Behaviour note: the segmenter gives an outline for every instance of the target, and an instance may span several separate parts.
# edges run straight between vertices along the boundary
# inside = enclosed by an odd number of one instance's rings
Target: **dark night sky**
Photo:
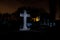
[[[0,0],[0,12],[3,13],[7,13],[5,12],[11,13],[15,11],[20,7],[25,6],[29,6],[34,7],[41,8],[41,7],[48,11],[49,9],[49,5],[48,1],[42,1],[44,0],[40,1],[31,1],[33,2],[29,1],[25,1],[13,0],[1,0],[3,1]]]
[[[37,0],[30,1],[18,0],[0,0],[0,13],[13,13],[14,12],[20,7],[26,6],[27,8],[27,6],[39,8],[44,8],[46,11],[47,12],[49,13],[49,1],[48,0],[44,0],[38,1],[39,0],[35,1]],[[57,18],[59,13],[58,9],[59,9],[57,5]]]

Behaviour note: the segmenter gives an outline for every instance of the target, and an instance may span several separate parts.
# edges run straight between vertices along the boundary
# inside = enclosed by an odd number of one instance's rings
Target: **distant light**
[[[40,18],[38,17],[36,17],[36,22],[40,21]]]
[[[40,17],[35,17],[37,18],[32,18],[33,21],[36,22],[40,21]]]

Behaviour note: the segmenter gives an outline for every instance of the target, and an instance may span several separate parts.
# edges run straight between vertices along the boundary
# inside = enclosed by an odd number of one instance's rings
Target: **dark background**
[[[25,6],[26,7],[30,6],[29,7],[39,8],[42,8],[46,10],[46,12],[50,13],[50,9],[49,11],[50,6],[49,2],[51,1],[47,0],[39,0],[41,1],[37,0],[0,0],[0,13],[5,14],[3,13],[7,13],[11,14],[15,12],[17,10],[19,10],[17,9]],[[58,0],[56,0],[56,5],[55,3],[56,7],[56,19],[59,20],[59,15],[60,17],[59,12],[59,4]]]

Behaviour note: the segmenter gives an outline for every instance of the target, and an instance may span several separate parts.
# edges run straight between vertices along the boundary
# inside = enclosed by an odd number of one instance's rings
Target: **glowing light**
[[[40,18],[38,17],[36,17],[36,22],[40,21]]]
[[[33,21],[36,22],[40,21],[40,17],[35,17],[37,18],[32,18]]]

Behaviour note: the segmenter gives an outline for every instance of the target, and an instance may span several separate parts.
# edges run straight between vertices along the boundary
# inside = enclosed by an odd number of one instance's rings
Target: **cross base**
[[[20,31],[29,31],[31,29],[29,28],[24,28],[20,29]]]

